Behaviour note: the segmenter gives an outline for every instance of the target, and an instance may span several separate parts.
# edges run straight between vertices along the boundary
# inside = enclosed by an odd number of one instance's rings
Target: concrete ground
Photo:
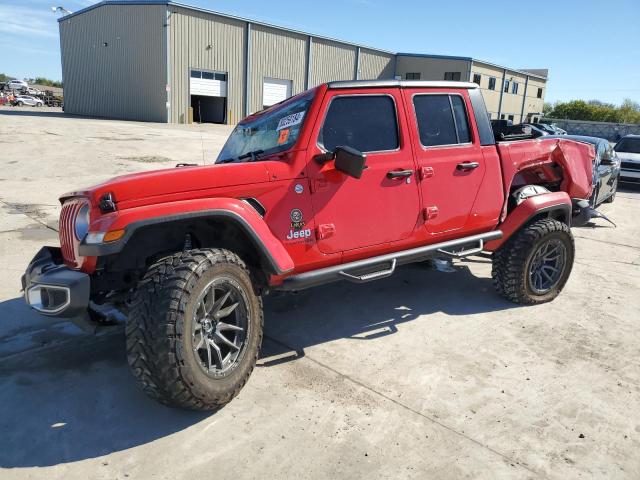
[[[58,194],[122,173],[214,159],[230,128],[215,126],[173,126],[69,117],[56,111],[0,108],[0,260],[4,273],[0,280],[0,473],[1,479],[253,478],[640,478],[640,295],[640,221],[640,190],[622,190],[613,204],[601,207],[619,226],[615,229],[600,220],[593,228],[574,229],[577,251],[573,273],[563,294],[553,303],[532,307],[518,307],[500,299],[492,289],[489,263],[482,258],[459,262],[455,273],[441,274],[419,265],[404,267],[392,278],[360,286],[344,283],[314,289],[299,295],[266,299],[266,335],[262,356],[246,388],[226,407],[214,415],[168,409],[146,398],[131,378],[125,361],[123,328],[117,327],[98,336],[88,336],[70,325],[41,318],[27,308],[20,296],[19,277],[40,246],[57,243]]]

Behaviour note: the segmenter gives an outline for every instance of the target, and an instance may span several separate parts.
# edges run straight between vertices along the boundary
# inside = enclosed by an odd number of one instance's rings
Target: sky
[[[594,99],[617,104],[627,97],[640,103],[640,0],[562,0],[507,3],[470,0],[445,1],[419,0],[325,0],[321,2],[304,0],[281,0],[270,2],[263,0],[180,0],[182,3],[391,51],[466,56],[514,68],[548,68],[550,72],[546,100],[550,102],[578,99]],[[0,72],[20,78],[42,76],[57,80],[61,78],[58,26],[51,7],[60,5],[69,10],[75,11],[97,2],[90,0],[0,0]]]

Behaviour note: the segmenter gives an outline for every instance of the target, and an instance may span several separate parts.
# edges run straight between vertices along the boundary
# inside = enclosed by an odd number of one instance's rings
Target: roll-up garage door
[[[196,95],[218,97],[227,97],[227,79],[225,73],[210,72],[204,71],[192,70],[190,77],[190,95]]]
[[[263,105],[265,108],[280,102],[288,98],[292,95],[292,81],[288,80],[265,77],[263,85]]]
[[[225,123],[226,119],[227,73],[195,70],[190,70],[190,77],[189,85],[190,95],[190,103],[193,110],[193,121],[200,123]]]

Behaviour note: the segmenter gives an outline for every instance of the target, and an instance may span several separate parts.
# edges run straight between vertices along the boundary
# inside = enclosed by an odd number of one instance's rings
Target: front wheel
[[[127,325],[127,351],[129,364],[134,375],[150,397],[166,405],[197,410],[216,410],[236,396],[248,379],[256,363],[262,339],[263,315],[261,298],[255,294],[248,269],[238,256],[229,251],[220,249],[203,249],[182,252],[160,260],[151,266],[137,287]]]
[[[605,203],[613,203],[615,199],[617,191],[618,185],[618,179],[616,179],[613,187],[611,195],[605,200]]]
[[[550,301],[557,297],[567,282],[572,269],[574,258],[574,241],[569,227],[564,223],[551,219],[543,219],[526,226],[512,237],[494,253],[492,273],[494,286],[500,295],[513,302],[523,304],[537,304]]]

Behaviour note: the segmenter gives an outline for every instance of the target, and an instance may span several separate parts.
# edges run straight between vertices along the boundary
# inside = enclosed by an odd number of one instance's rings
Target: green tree
[[[3,73],[0,73],[0,82],[7,82],[11,80],[15,79],[15,77],[10,76]]]
[[[559,102],[553,105],[551,110],[547,112],[545,108],[545,116],[552,118],[578,120],[607,122],[618,123],[640,123],[640,104],[629,99],[625,99],[620,107],[597,100],[582,101],[584,100],[575,100],[567,102]]]

